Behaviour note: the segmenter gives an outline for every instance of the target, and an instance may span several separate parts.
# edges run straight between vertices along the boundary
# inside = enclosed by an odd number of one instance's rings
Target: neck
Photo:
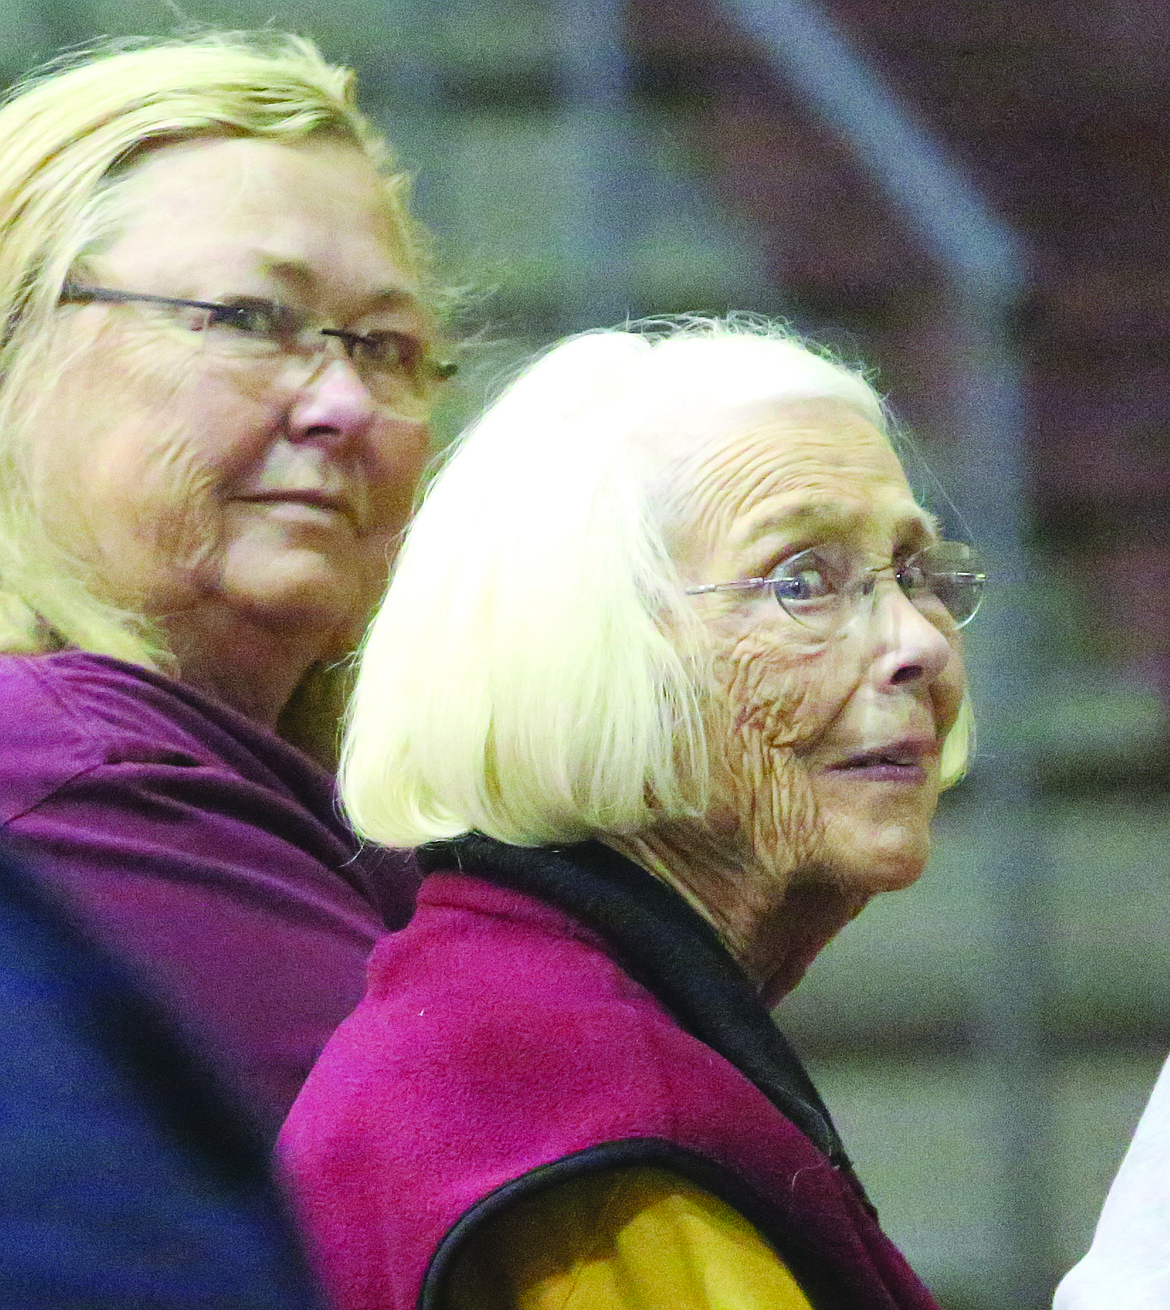
[[[295,628],[288,630],[246,618],[219,606],[171,618],[163,625],[182,681],[236,709],[254,721],[275,729],[280,715],[314,664],[327,657],[331,643],[323,633]]]
[[[763,1001],[771,1008],[799,982],[815,955],[862,907],[866,901],[839,884],[824,870],[784,868],[718,836],[698,822],[665,825],[630,837],[607,837],[608,845],[675,889],[717,932],[759,991]]]
[[[630,837],[608,839],[611,846],[672,887],[715,928],[731,952],[756,981],[761,981],[754,966],[757,942],[784,899],[788,879],[767,869],[749,852],[713,834],[705,825],[689,821],[660,826]]]

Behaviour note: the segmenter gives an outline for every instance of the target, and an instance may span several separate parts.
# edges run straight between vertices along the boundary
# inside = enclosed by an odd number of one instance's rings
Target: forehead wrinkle
[[[736,549],[750,548],[773,537],[784,536],[803,538],[817,536],[856,537],[875,520],[875,504],[858,496],[845,496],[838,491],[820,496],[803,491],[793,491],[759,506],[757,511],[737,521],[729,535],[729,544]],[[895,546],[913,545],[938,537],[937,520],[909,498],[909,505],[888,524]]]
[[[920,538],[934,535],[932,520],[916,504],[895,450],[884,432],[855,407],[839,400],[793,398],[782,404],[739,406],[713,404],[686,412],[675,407],[635,435],[654,472],[650,478],[651,490],[660,507],[676,559],[681,564],[703,541],[735,550],[780,530],[800,530],[800,516],[818,516],[841,531],[845,500],[855,504],[853,531],[864,521],[881,518],[883,531],[896,514],[898,530]]]

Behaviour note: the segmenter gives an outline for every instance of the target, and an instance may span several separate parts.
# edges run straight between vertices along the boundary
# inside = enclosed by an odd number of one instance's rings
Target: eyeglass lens
[[[890,572],[907,598],[929,618],[940,605],[956,626],[963,626],[973,617],[981,601],[987,573],[975,550],[965,543],[944,541],[925,548],[903,563],[894,563],[886,569],[866,568],[833,560],[824,550],[812,549],[800,553],[784,563],[770,579],[776,599],[788,614],[803,625],[820,629],[833,626],[842,620],[847,610],[873,591],[879,574]]]
[[[280,363],[283,368],[306,376],[317,370],[331,351],[347,358],[377,401],[400,408],[425,408],[429,390],[425,373],[428,362],[422,344],[404,332],[382,331],[367,334],[314,326],[301,313],[267,301],[254,300],[205,311],[204,324],[206,346],[233,356],[252,359],[264,357]]]

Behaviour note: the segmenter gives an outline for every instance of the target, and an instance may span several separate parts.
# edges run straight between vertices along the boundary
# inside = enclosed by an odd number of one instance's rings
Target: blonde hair
[[[517,845],[542,845],[638,831],[657,821],[705,814],[708,801],[702,694],[705,678],[697,621],[665,542],[671,514],[643,438],[685,411],[709,406],[725,422],[729,406],[790,399],[839,398],[882,425],[882,404],[862,375],[813,352],[784,328],[762,321],[689,319],[579,335],[555,347],[527,368],[465,434],[409,528],[391,583],[362,648],[339,780],[348,815],[361,834],[388,845],[408,846],[474,829]],[[951,751],[947,770],[958,775],[966,752],[965,736]]]
[[[318,134],[332,135],[364,152],[385,179],[386,206],[404,265],[422,279],[428,261],[424,235],[409,214],[409,180],[394,168],[385,142],[356,107],[352,72],[329,64],[310,41],[290,35],[207,32],[160,42],[91,48],[27,79],[12,91],[0,111],[0,470],[0,651],[40,652],[70,646],[173,672],[166,645],[144,616],[115,609],[90,587],[84,566],[50,538],[29,476],[25,432],[37,398],[62,369],[46,348],[60,291],[117,222],[117,183],[143,153],[171,143],[205,137],[240,136],[290,143]],[[316,668],[295,703],[315,706],[302,726],[283,721],[282,731],[320,754],[333,753],[339,698],[323,688],[337,676]]]

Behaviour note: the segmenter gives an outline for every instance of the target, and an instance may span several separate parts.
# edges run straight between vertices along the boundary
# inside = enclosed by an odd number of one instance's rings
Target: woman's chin
[[[827,836],[826,864],[830,867],[836,880],[860,894],[870,895],[907,888],[920,877],[926,866],[931,850],[929,824],[915,816],[913,821],[843,825],[835,834],[830,827]]]
[[[354,573],[333,567],[333,562],[309,556],[300,558],[282,558],[265,568],[225,571],[218,589],[219,598],[237,612],[274,630],[285,630],[291,635],[308,630],[330,632],[341,628],[359,631],[369,606],[367,596],[355,596]]]

